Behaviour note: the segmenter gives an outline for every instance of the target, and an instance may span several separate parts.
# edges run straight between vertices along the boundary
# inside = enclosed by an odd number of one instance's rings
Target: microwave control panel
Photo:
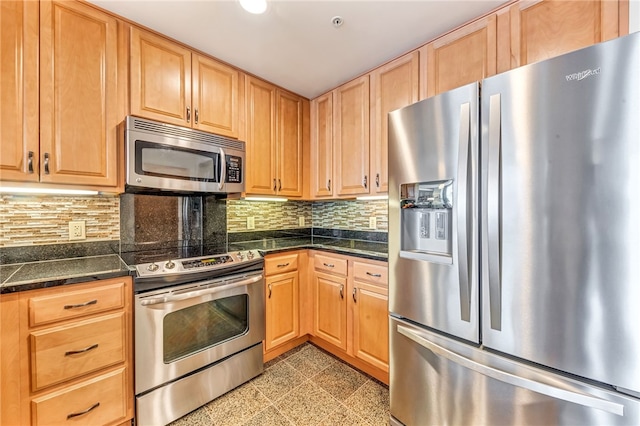
[[[242,158],[235,156],[226,156],[226,177],[225,182],[230,183],[242,183]]]

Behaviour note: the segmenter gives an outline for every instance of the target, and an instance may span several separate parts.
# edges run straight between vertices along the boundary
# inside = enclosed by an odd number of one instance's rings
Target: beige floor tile
[[[368,421],[372,426],[389,425],[389,392],[386,387],[372,380],[368,380],[365,384],[343,402],[351,410]]]
[[[206,410],[203,407],[184,416],[169,424],[169,426],[212,426],[214,425],[213,421]]]
[[[245,426],[290,426],[293,424],[272,405],[271,405],[264,410],[260,412],[243,425]]]
[[[286,359],[286,362],[292,366],[303,375],[309,378],[314,376],[326,368],[338,362],[332,357],[323,351],[312,345],[307,345],[306,348],[291,356]]]
[[[340,407],[321,422],[318,426],[336,426],[340,425],[357,426],[371,426],[369,423],[349,409],[342,405]]]
[[[335,362],[312,378],[312,381],[328,392],[334,397],[340,401],[344,401],[364,384],[368,380],[363,374],[341,362]]]
[[[269,400],[250,382],[238,388],[209,403],[205,407],[215,425],[240,425],[247,421],[271,404]]]
[[[306,426],[317,425],[339,407],[339,402],[328,393],[310,381],[306,381],[301,385],[295,388],[283,398],[276,402],[276,408],[296,425],[301,426]]]
[[[272,402],[277,400],[289,392],[290,390],[304,382],[306,378],[292,367],[285,362],[280,362],[265,370],[263,374],[252,380],[251,383]]]

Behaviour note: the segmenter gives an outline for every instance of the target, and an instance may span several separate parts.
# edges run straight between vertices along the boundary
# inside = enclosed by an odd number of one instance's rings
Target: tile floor
[[[171,424],[171,426],[209,426],[213,425],[264,426],[294,425],[299,426],[317,425],[322,426],[343,425],[376,426],[389,424],[389,400],[388,387],[353,368],[308,342],[267,363],[263,374]]]

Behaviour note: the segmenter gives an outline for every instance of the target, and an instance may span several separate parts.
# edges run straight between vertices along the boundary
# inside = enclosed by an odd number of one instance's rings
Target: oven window
[[[170,313],[165,316],[163,322],[163,358],[165,364],[244,334],[248,331],[248,294],[242,294],[199,304]]]
[[[136,141],[136,173],[143,175],[189,180],[216,182],[219,175],[218,169],[218,154],[213,152],[207,152],[195,150],[180,149],[172,146],[164,145],[157,143],[151,143],[143,141]]]

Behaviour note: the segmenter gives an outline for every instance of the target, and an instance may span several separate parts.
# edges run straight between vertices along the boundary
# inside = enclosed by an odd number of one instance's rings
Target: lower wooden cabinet
[[[132,313],[131,302],[133,292],[131,276],[22,292],[16,294],[0,296],[2,319],[1,333],[0,362],[2,403],[0,407],[0,424],[55,425],[72,422],[80,424],[118,425],[130,421],[133,417]]]

